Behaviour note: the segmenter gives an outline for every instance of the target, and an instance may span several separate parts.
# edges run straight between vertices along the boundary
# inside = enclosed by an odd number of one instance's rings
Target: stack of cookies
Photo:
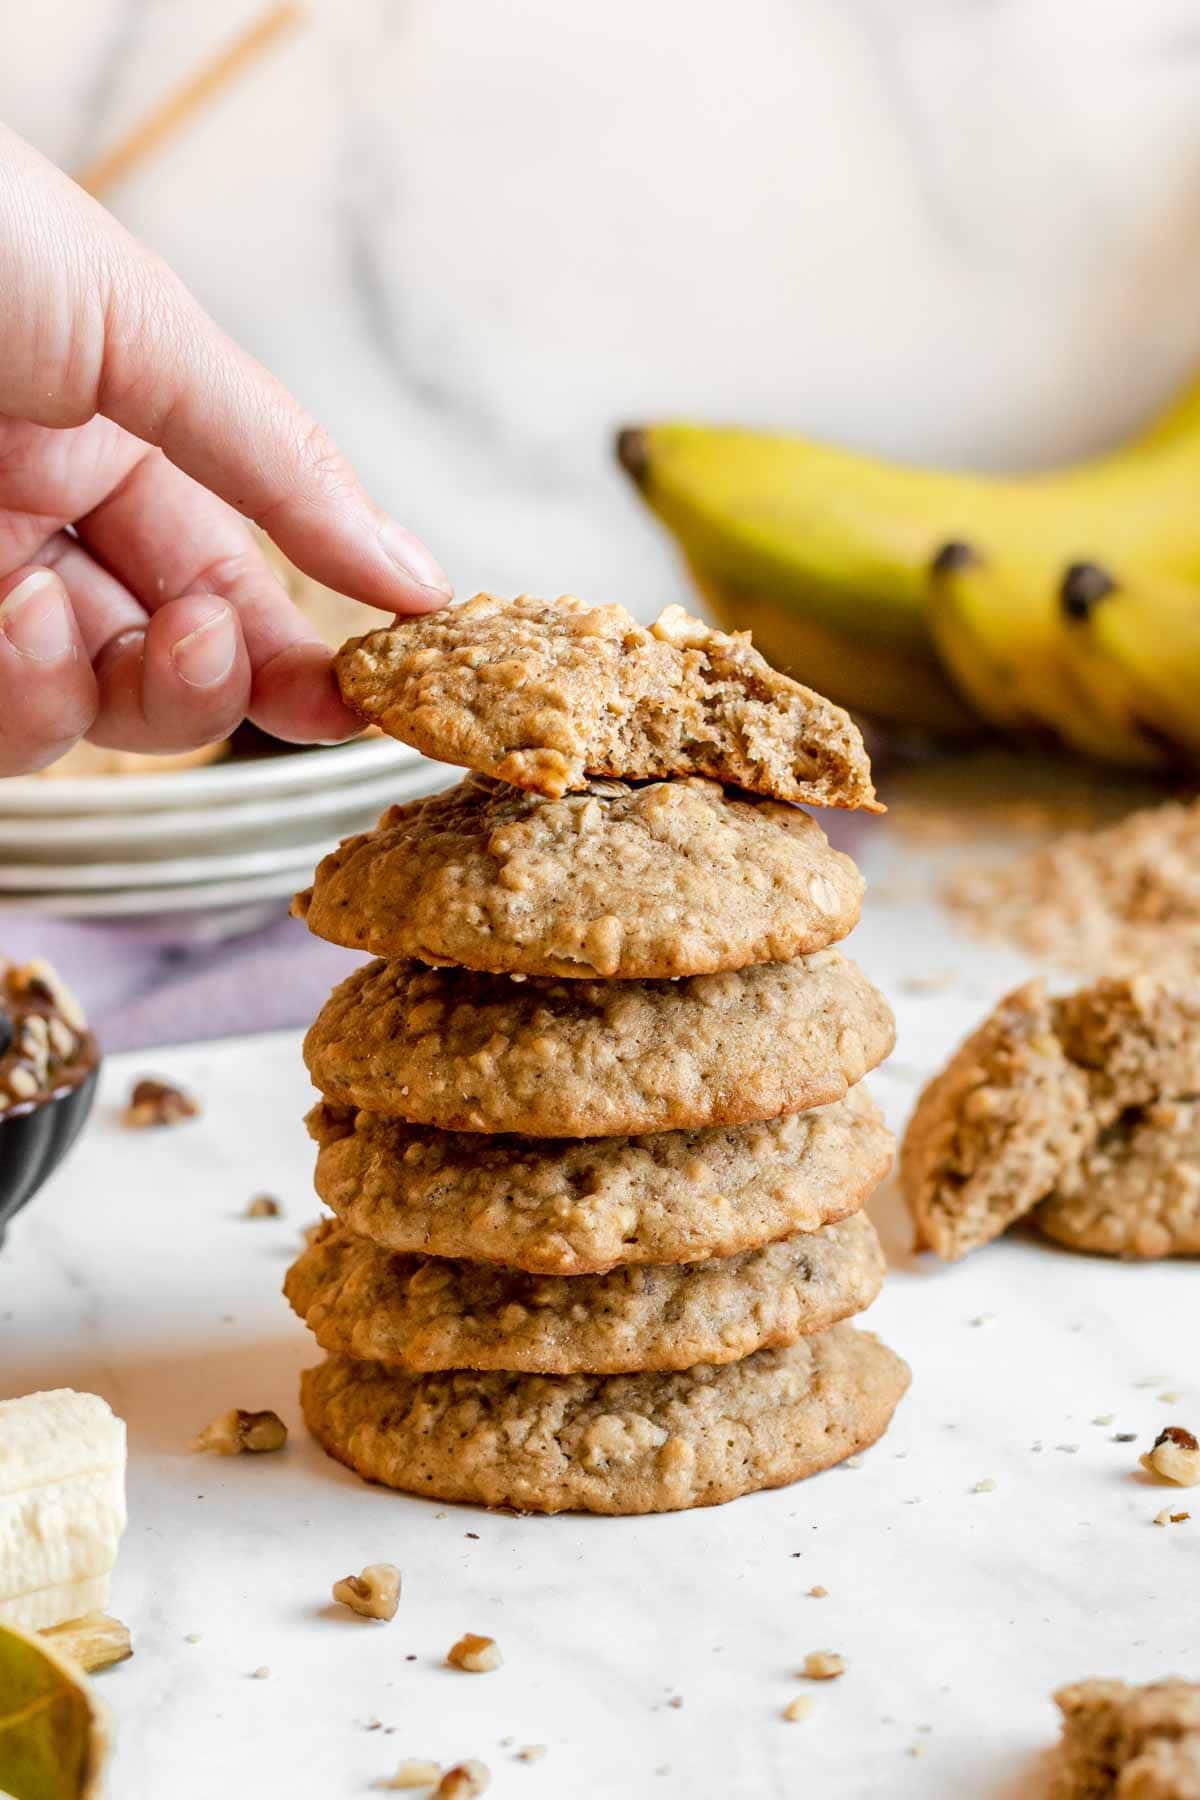
[[[862,1204],[891,1162],[892,1140],[860,1080],[893,1046],[888,1005],[835,947],[858,919],[862,879],[796,801],[874,807],[868,760],[847,715],[771,669],[743,638],[716,633],[674,608],[646,629],[619,608],[480,597],[466,605],[355,640],[338,657],[342,692],[365,719],[472,773],[450,791],[398,808],[327,857],[294,908],[321,937],[375,954],[333,992],[305,1041],[306,1062],[322,1097],[308,1121],[319,1148],[316,1187],[333,1213],[289,1272],[284,1291],[328,1356],[302,1379],[304,1417],[327,1451],[370,1479],[435,1498],[545,1511],[647,1512],[708,1504],[797,1479],[839,1461],[880,1436],[909,1380],[906,1365],[873,1337],[843,1322],[872,1302],[884,1261]]]

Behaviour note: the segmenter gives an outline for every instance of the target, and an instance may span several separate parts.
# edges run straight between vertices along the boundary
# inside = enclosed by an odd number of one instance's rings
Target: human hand
[[[220,331],[167,268],[67,178],[0,126],[0,776],[45,767],[82,735],[103,746],[163,754],[223,738],[246,716],[278,737],[299,741],[337,741],[360,728],[339,698],[328,651],[269,571],[241,514],[257,520],[292,561],[316,579],[377,607],[404,614],[434,611],[450,597],[449,583],[426,547],[373,505],[335,445],[272,376]]]

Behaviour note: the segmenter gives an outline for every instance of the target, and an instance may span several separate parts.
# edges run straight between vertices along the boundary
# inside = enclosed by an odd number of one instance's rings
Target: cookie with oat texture
[[[694,774],[788,801],[880,811],[861,734],[845,711],[770,666],[743,633],[728,635],[669,606],[651,627],[642,626],[620,605],[590,606],[570,595],[551,602],[524,595],[511,600],[484,593],[469,601],[350,640],[337,654],[335,666],[342,697],[359,716],[437,760],[454,763],[554,797],[584,786],[588,775],[640,780]]]

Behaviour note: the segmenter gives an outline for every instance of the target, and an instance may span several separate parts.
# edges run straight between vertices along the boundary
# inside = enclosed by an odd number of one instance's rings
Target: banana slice
[[[126,1426],[98,1396],[61,1389],[0,1402],[0,1622],[36,1631],[108,1606],[111,1573],[126,1520],[124,1485],[126,1454]]]

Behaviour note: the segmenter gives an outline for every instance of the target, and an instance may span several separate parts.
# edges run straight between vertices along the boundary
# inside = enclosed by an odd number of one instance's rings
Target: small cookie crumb
[[[366,1566],[358,1576],[350,1575],[335,1582],[332,1589],[332,1598],[361,1616],[388,1622],[396,1616],[401,1590],[401,1571],[390,1563],[378,1563]]]
[[[1191,1515],[1187,1512],[1172,1512],[1169,1507],[1161,1510],[1155,1517],[1153,1522],[1158,1526],[1164,1526],[1189,1520]]]
[[[202,1635],[199,1633],[189,1633],[185,1635],[184,1641],[190,1644],[196,1644],[202,1641]]]
[[[974,1484],[969,1491],[973,1494],[988,1493],[996,1490],[997,1484],[993,1478],[986,1478]]]
[[[1156,1398],[1161,1402],[1169,1404],[1174,1404],[1183,1400],[1184,1396],[1182,1392],[1171,1390],[1160,1393]]]
[[[468,1672],[489,1672],[501,1667],[503,1659],[498,1645],[493,1638],[466,1632],[451,1648],[446,1657],[447,1664]]]
[[[828,1590],[822,1585],[814,1585],[808,1591],[809,1597],[822,1598],[827,1597]]]
[[[271,1672],[269,1667],[265,1665],[260,1665],[252,1671],[251,1678],[257,1680],[264,1680],[269,1678]]]
[[[469,1759],[445,1771],[434,1792],[433,1800],[472,1800],[486,1791],[490,1782],[490,1773],[485,1765],[474,1759]]]
[[[845,1671],[846,1666],[844,1658],[838,1653],[825,1650],[821,1650],[808,1653],[803,1664],[802,1675],[811,1680],[830,1680],[841,1676]]]
[[[539,1761],[547,1754],[547,1746],[543,1744],[525,1745],[516,1752],[516,1760],[528,1763],[534,1763]]]
[[[201,1109],[198,1100],[184,1090],[154,1078],[146,1077],[138,1080],[132,1088],[127,1106],[122,1116],[122,1122],[127,1128],[136,1129],[177,1125],[198,1115]]]
[[[253,1411],[235,1408],[217,1418],[193,1441],[192,1448],[196,1451],[212,1451],[222,1455],[271,1452],[282,1449],[287,1442],[287,1427],[273,1410]]]
[[[1107,1426],[1113,1423],[1115,1415],[1110,1413],[1093,1417],[1092,1423],[1099,1426]]]
[[[246,1219],[272,1218],[281,1216],[283,1210],[281,1204],[274,1196],[261,1192],[251,1198],[242,1216]]]
[[[401,1763],[392,1777],[379,1779],[373,1784],[377,1790],[390,1791],[407,1790],[432,1787],[440,1781],[442,1771],[438,1763],[428,1759],[408,1758]]]
[[[809,1717],[813,1710],[814,1703],[811,1696],[799,1696],[790,1702],[783,1710],[783,1718],[789,1722],[795,1722],[803,1720]]]
[[[1150,1452],[1142,1455],[1140,1459],[1141,1466],[1150,1472],[1178,1485],[1187,1486],[1200,1485],[1200,1443],[1191,1431],[1179,1426],[1169,1426],[1159,1433]]]

